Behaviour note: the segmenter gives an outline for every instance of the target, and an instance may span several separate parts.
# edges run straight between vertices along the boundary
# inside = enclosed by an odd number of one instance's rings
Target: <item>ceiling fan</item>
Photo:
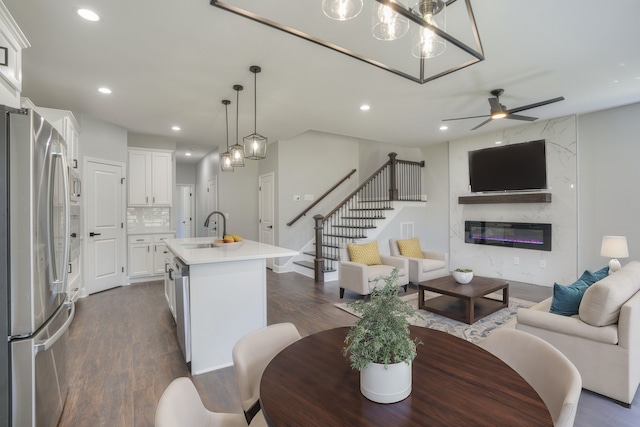
[[[504,105],[500,103],[499,97],[504,93],[504,89],[495,89],[490,92],[494,97],[488,99],[490,107],[490,114],[488,115],[474,116],[448,119],[443,119],[443,121],[448,121],[468,119],[476,118],[489,117],[488,119],[471,129],[471,130],[475,130],[488,123],[492,120],[505,118],[510,119],[529,121],[534,121],[538,118],[514,114],[522,111],[542,106],[564,100],[564,97],[559,97],[511,109],[507,109]]]

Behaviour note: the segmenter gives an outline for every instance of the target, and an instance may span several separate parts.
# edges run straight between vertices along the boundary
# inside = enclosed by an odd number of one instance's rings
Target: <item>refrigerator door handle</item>
[[[55,344],[60,337],[69,329],[70,325],[74,318],[75,314],[75,304],[72,302],[63,305],[64,308],[70,307],[69,317],[58,331],[57,331],[48,339],[44,341],[35,344],[35,354],[43,351],[47,351],[51,346]]]
[[[64,223],[63,259],[62,266],[67,266],[69,262],[70,230],[70,212],[69,189],[68,168],[64,150],[60,150],[52,153],[53,159],[58,156],[62,167],[60,171],[62,176],[64,209],[63,213],[64,217]],[[54,276],[53,283],[57,293],[65,293],[68,274],[68,269],[63,267],[59,277]],[[49,224],[50,230],[48,234],[49,244],[52,252],[54,252],[53,245],[52,224]],[[50,169],[50,174],[49,178],[51,181],[56,170],[55,166],[56,162],[52,160],[52,166]],[[55,258],[51,252],[51,259],[53,259],[55,265]],[[49,188],[53,188],[50,182]],[[49,214],[50,222],[52,217]],[[53,203],[52,198],[50,203]]]

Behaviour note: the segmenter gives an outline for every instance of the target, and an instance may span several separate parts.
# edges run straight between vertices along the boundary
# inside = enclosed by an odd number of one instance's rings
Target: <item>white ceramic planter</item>
[[[460,283],[461,284],[467,284],[472,280],[473,276],[473,272],[465,272],[453,271],[452,274],[456,282]]]
[[[393,403],[398,402],[408,397],[411,392],[412,384],[412,376],[411,361],[409,364],[403,362],[394,364],[387,365],[386,370],[384,364],[371,363],[364,369],[360,371],[360,383],[361,393],[368,399],[374,402],[381,403]]]

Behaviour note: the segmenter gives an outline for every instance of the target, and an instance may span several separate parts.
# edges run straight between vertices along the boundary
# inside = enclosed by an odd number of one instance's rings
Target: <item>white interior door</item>
[[[259,176],[259,242],[274,245],[274,174],[272,173]],[[266,262],[269,269],[273,269],[273,258],[267,258]]]
[[[206,204],[207,208],[206,217],[212,212],[217,210],[218,203],[217,190],[217,177],[211,179],[208,183],[207,188],[207,200]],[[214,237],[219,235],[218,230],[218,222],[220,219],[219,215],[213,215],[210,220],[208,229],[206,231],[206,237]],[[220,230],[220,234],[222,234],[222,230]]]
[[[193,237],[193,214],[192,216],[193,208],[193,187],[189,185],[178,185],[177,187],[179,195],[179,201],[178,206],[176,234],[176,238],[186,238]]]
[[[123,188],[124,166],[99,161],[87,160],[85,169],[86,230],[84,238],[86,242],[86,287],[89,294],[120,286],[125,283],[125,255],[123,213]]]

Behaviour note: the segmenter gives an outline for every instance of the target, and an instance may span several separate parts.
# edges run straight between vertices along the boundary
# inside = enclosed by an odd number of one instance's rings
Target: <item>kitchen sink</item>
[[[219,246],[213,243],[201,243],[199,244],[183,244],[182,247],[186,249],[201,249],[218,247]]]

